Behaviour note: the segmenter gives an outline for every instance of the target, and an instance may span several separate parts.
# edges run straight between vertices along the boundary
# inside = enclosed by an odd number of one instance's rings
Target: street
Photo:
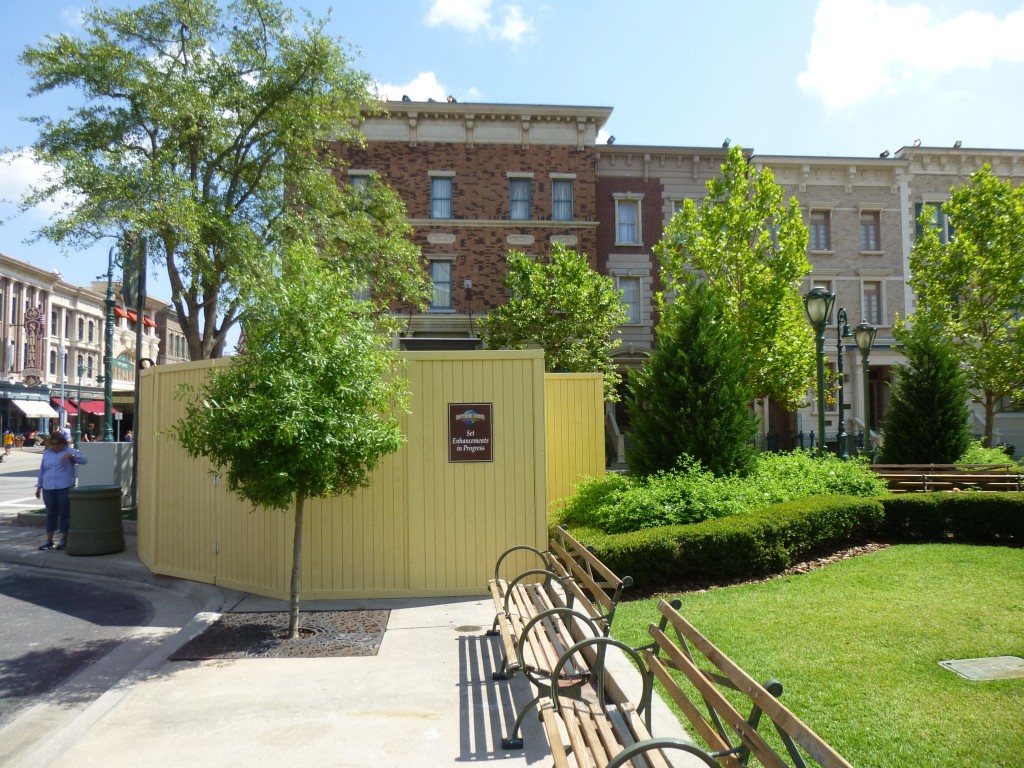
[[[153,616],[153,607],[134,585],[97,577],[0,563],[0,729],[11,722],[22,710],[47,697],[73,676],[105,656],[138,627],[147,625]],[[75,702],[61,696],[60,704],[84,703],[82,696],[91,696],[78,691]]]
[[[28,448],[20,449],[14,448],[0,465],[0,524],[13,521],[19,512],[44,508],[42,502],[34,497],[36,480],[43,448]]]

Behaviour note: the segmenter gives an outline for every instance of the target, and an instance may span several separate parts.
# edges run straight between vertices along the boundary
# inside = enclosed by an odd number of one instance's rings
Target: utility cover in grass
[[[223,614],[205,630],[169,656],[169,660],[183,660],[364,656],[376,656],[390,616],[390,610],[351,610],[347,611],[303,611],[299,618],[299,637],[292,640],[285,639],[288,623],[288,612],[256,612]]]
[[[1020,678],[1024,677],[1024,659],[1013,656],[993,657],[956,660],[947,660],[939,661],[940,665],[970,680],[979,681]]]

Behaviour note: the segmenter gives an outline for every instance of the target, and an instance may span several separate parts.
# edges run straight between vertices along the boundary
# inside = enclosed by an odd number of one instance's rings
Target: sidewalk
[[[62,715],[60,701],[28,711],[0,733],[0,765],[4,768],[165,767],[188,765],[193,768],[327,763],[346,766],[413,766],[417,768],[445,768],[469,762],[497,762],[509,768],[549,763],[550,757],[539,721],[526,718],[524,752],[504,752],[499,745],[520,707],[533,696],[522,676],[504,683],[490,680],[500,661],[500,639],[484,635],[494,617],[490,598],[305,601],[302,610],[391,609],[390,619],[377,657],[262,659],[173,662],[166,657],[205,628],[222,611],[288,610],[285,602],[151,574],[135,555],[135,537],[126,535],[126,552],[96,557],[72,557],[63,552],[38,552],[41,528],[0,524],[0,561],[123,579],[160,592],[192,612],[179,629],[155,626],[139,630],[125,659],[100,662],[129,664],[126,676],[82,711]],[[684,736],[662,701],[655,702],[655,733]],[[88,670],[81,675],[103,676],[103,670]],[[75,678],[64,687],[88,684]]]

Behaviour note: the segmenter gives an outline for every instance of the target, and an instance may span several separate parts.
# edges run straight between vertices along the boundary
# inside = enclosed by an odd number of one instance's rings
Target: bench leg
[[[520,735],[520,730],[525,717],[529,711],[535,708],[545,696],[547,694],[539,694],[521,709],[517,716],[510,736],[503,738],[501,743],[503,749],[512,750],[522,749],[524,745],[523,739]]]
[[[510,679],[507,671],[508,667],[507,659],[503,657],[500,669],[498,671],[492,672],[491,679],[497,681],[502,681]]]

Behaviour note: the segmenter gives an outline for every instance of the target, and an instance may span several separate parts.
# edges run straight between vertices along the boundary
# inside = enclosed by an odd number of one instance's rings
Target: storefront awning
[[[91,400],[87,401],[78,401],[78,408],[83,412],[94,415],[104,415],[105,411],[105,405],[103,401],[97,400]],[[117,409],[113,408],[111,413],[118,413]]]
[[[15,399],[10,401],[26,416],[31,417],[58,418],[57,412],[53,410],[48,403],[41,401],[28,401]]]
[[[62,400],[59,398],[51,398],[51,404],[53,407],[58,409],[62,407],[68,415],[77,415],[77,409],[68,399]]]
[[[143,325],[148,327],[157,328],[157,324],[147,316],[143,314]],[[135,322],[138,316],[134,310],[127,310],[127,316],[130,321]]]

